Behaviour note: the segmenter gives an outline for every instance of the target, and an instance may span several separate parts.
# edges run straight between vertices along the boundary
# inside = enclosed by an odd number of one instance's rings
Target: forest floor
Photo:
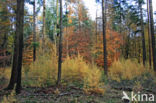
[[[2,102],[3,103],[123,103],[122,99],[123,95],[123,91],[124,91],[130,95],[131,91],[135,91],[134,92],[137,93],[136,91],[140,91],[142,93],[150,94],[154,94],[156,97],[156,78],[149,73],[148,73],[136,78],[135,78],[132,80],[122,80],[119,82],[107,79],[104,76],[103,79],[105,91],[105,93],[104,94],[96,93],[86,93],[83,87],[83,84],[80,84],[78,81],[77,84],[71,83],[64,85],[58,86],[52,85],[54,86],[38,87],[34,87],[23,85],[23,87],[21,93],[18,95],[14,95],[16,94],[10,95],[11,91],[8,91],[2,90],[7,87],[9,80],[10,76],[7,77],[7,75],[0,75],[0,103]],[[4,99],[6,96],[9,101],[13,100],[17,102],[4,102]],[[136,103],[156,103],[156,102],[133,102]],[[10,75],[10,71],[6,73]],[[22,80],[25,81],[25,79]]]
[[[91,93],[93,94],[86,94],[83,89],[73,85],[74,86],[63,86],[55,87],[57,86],[41,87],[23,87],[22,90],[21,94],[15,96],[16,100],[17,103],[123,103],[121,97],[122,99],[123,95],[122,92],[125,91],[126,93],[130,93],[132,91],[133,87],[129,86],[125,87],[123,81],[122,83],[118,84],[120,83],[114,84],[116,83],[107,84],[106,87],[107,88],[104,94],[104,95],[97,94]],[[1,102],[5,95],[9,95],[10,91],[7,91],[1,90],[6,87],[8,83],[8,80],[6,80],[3,78],[1,78],[0,87],[0,102]],[[151,92],[156,95],[156,86],[152,85],[155,87],[143,89],[144,93],[151,93]],[[155,103],[153,102],[139,102],[142,103]],[[138,101],[137,103],[139,103]]]

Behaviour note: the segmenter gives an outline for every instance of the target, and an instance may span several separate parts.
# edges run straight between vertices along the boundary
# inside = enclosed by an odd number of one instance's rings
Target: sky
[[[88,9],[88,14],[92,20],[95,20],[96,17],[96,10],[97,10],[97,16],[101,16],[101,5],[98,4],[96,4],[96,2],[95,2],[96,0],[83,0],[83,1],[87,9]],[[155,6],[156,5],[156,0],[152,0],[153,1],[153,11],[156,12],[156,6]],[[32,12],[33,8],[32,8],[33,7],[27,4],[28,9],[29,8],[29,11],[31,11]],[[156,16],[154,16],[154,20],[156,20]],[[143,8],[146,8],[146,5],[143,6]],[[155,21],[156,22],[156,21]]]
[[[90,15],[92,20],[95,20],[96,16],[96,8],[98,13],[97,14],[99,17],[101,14],[101,9],[99,5],[98,4],[98,8],[97,9],[97,5],[95,1],[95,0],[83,0],[83,2],[84,2],[87,9],[88,9],[89,15]],[[156,5],[155,7],[156,3],[156,0],[152,0],[153,4],[153,11],[156,12]],[[146,8],[146,5],[144,5],[144,8]],[[156,16],[155,17],[156,19]]]

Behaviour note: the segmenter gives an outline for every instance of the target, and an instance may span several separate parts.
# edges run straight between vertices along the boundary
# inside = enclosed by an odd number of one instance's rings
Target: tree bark
[[[62,0],[60,0],[60,29],[59,42],[59,51],[58,64],[58,72],[57,85],[59,85],[61,80],[61,74],[62,60],[62,27],[63,29],[62,25],[63,27],[62,22]]]
[[[103,52],[104,66],[104,71],[106,76],[107,74],[107,70],[108,72],[107,67],[107,48],[106,35],[106,19],[107,21],[106,16],[106,10],[107,0],[105,0],[105,3],[104,0],[102,0],[102,14],[103,28]]]

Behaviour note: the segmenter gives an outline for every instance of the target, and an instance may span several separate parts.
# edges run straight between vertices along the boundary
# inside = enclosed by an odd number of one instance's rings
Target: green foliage
[[[32,42],[32,43],[31,47],[35,47],[33,46],[38,47],[39,47],[39,42]]]

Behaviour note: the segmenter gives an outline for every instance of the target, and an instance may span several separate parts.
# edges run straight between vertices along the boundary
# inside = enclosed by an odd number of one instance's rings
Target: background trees
[[[54,72],[58,71],[57,77],[52,77],[56,80],[57,84],[61,84],[63,78],[61,78],[62,63],[65,63],[63,68],[67,67],[69,68],[67,60],[71,62],[76,61],[83,61],[85,66],[83,67],[76,65],[76,72],[82,72],[83,68],[91,68],[101,70],[101,68],[104,68],[105,75],[110,76],[110,72],[117,73],[125,70],[122,68],[115,71],[113,68],[119,64],[133,62],[131,65],[133,65],[139,68],[151,68],[148,65],[147,59],[149,59],[149,64],[154,66],[150,69],[155,69],[156,65],[155,61],[155,37],[152,4],[152,0],[147,0],[147,2],[143,0],[110,0],[112,1],[104,0],[97,0],[97,6],[101,7],[100,10],[101,10],[100,14],[96,13],[96,21],[91,19],[85,4],[84,4],[83,0],[69,0],[65,1],[65,3],[61,0],[60,1],[56,0],[26,0],[26,2],[22,1],[6,0],[7,2],[1,1],[0,8],[0,37],[0,66],[6,63],[8,67],[10,63],[5,62],[7,57],[11,61],[11,56],[13,56],[12,69],[12,74],[9,85],[8,84],[8,89],[13,89],[14,85],[17,84],[17,92],[20,92],[21,84],[21,73],[22,63],[23,63],[25,69],[27,65],[27,72],[31,71],[30,67],[31,68],[37,68],[42,69],[39,67],[33,67],[36,63],[40,63],[40,65],[44,65],[49,68],[48,64],[55,67],[51,67]],[[49,57],[46,65],[46,60],[40,60],[45,56],[46,59],[48,55]],[[147,3],[147,10],[143,6]],[[51,58],[58,59],[58,61],[53,60]],[[55,63],[50,63],[50,60]],[[87,72],[91,70],[86,69]],[[80,71],[77,71],[79,67]],[[124,75],[124,72],[120,74]],[[130,76],[124,76],[125,78]],[[24,4],[26,5],[24,9]],[[22,62],[22,57],[24,57]],[[45,70],[50,70],[46,68]],[[141,65],[144,64],[144,67]],[[43,9],[39,8],[43,7]],[[112,69],[112,65],[114,66]],[[82,60],[81,55],[83,58]]]

